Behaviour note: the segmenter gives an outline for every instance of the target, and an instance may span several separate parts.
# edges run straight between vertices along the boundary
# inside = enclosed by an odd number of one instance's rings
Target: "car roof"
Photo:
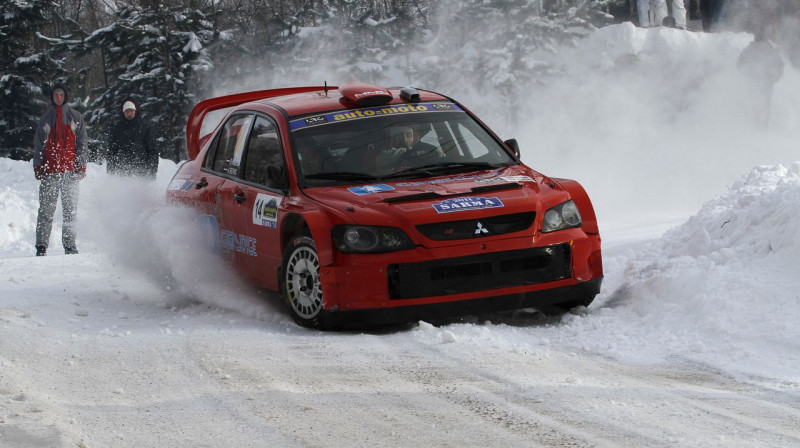
[[[298,116],[343,109],[353,109],[365,106],[348,101],[338,88],[332,88],[327,91],[323,88],[317,91],[298,93],[275,97],[254,101],[255,103],[266,104],[280,107],[290,116]],[[422,90],[416,90],[419,94],[419,101],[436,101],[449,100],[449,98],[433,92]],[[383,104],[402,104],[410,102],[400,97],[401,88],[396,87],[382,89],[391,92],[393,99]]]
[[[435,93],[410,87],[402,88],[395,87],[387,88],[363,83],[351,83],[339,87],[317,86],[281,88],[240,93],[206,99],[196,104],[193,108],[187,120],[186,132],[187,152],[190,159],[196,157],[205,138],[201,136],[203,122],[208,113],[230,107],[234,110],[249,110],[267,107],[277,107],[292,117],[345,109],[355,109],[364,107],[434,101],[452,101],[449,97]]]

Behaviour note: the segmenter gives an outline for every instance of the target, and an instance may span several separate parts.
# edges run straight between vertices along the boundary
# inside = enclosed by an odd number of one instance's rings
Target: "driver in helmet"
[[[388,166],[397,164],[406,165],[415,161],[426,160],[430,158],[437,158],[442,156],[441,151],[431,144],[420,141],[418,133],[411,126],[405,125],[390,128],[390,147],[377,156],[376,163],[380,166]]]

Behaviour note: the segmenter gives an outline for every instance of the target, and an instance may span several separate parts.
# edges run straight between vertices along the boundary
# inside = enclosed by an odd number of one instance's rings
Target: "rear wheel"
[[[292,238],[284,254],[282,265],[280,282],[281,290],[289,311],[295,321],[300,325],[311,328],[322,328],[321,319],[325,313],[323,307],[324,303],[320,275],[320,264],[315,244],[308,231],[304,230]]]

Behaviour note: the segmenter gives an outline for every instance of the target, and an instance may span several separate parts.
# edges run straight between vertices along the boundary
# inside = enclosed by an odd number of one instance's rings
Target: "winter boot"
[[[65,247],[65,254],[69,255],[70,254],[78,254],[78,251],[76,247],[74,246],[68,246],[70,247]]]
[[[46,254],[46,249],[48,249],[44,246],[36,246],[36,256],[45,256]]]

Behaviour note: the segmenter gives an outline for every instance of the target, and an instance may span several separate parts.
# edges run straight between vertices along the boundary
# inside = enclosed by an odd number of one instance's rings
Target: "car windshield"
[[[290,120],[290,128],[293,134],[294,150],[300,163],[299,177],[303,185],[310,187],[367,183],[397,179],[419,178],[497,168],[517,164],[516,160],[488,132],[457,105],[452,103],[420,103],[404,105],[391,105],[353,110],[345,110]]]

